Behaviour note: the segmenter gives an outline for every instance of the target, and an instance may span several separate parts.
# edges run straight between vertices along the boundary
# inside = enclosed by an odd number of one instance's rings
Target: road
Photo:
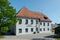
[[[36,34],[30,34],[17,36],[5,36],[5,38],[1,38],[0,40],[56,40],[54,39],[53,39],[53,35],[55,34],[51,33],[38,33]]]

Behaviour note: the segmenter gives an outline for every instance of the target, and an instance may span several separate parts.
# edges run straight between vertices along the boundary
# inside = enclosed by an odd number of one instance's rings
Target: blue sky
[[[9,1],[11,4],[16,10],[17,13],[23,6],[24,6],[30,10],[38,12],[41,12],[48,16],[52,21],[52,23],[60,23],[60,0],[9,0]]]

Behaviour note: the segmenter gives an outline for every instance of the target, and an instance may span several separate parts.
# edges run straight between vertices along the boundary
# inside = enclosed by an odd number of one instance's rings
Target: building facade
[[[42,13],[31,11],[24,7],[16,14],[18,15],[16,15],[19,20],[17,21],[16,26],[16,35],[28,34],[39,33],[46,33],[44,32],[48,33],[46,32],[51,32],[51,21],[47,16]]]

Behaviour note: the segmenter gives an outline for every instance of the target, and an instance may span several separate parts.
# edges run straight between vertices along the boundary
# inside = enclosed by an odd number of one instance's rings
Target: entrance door
[[[38,28],[36,28],[36,32],[39,33]]]

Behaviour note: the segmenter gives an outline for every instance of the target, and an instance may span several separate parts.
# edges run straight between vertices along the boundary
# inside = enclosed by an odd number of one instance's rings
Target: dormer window
[[[44,16],[44,19],[48,19],[48,17]]]

